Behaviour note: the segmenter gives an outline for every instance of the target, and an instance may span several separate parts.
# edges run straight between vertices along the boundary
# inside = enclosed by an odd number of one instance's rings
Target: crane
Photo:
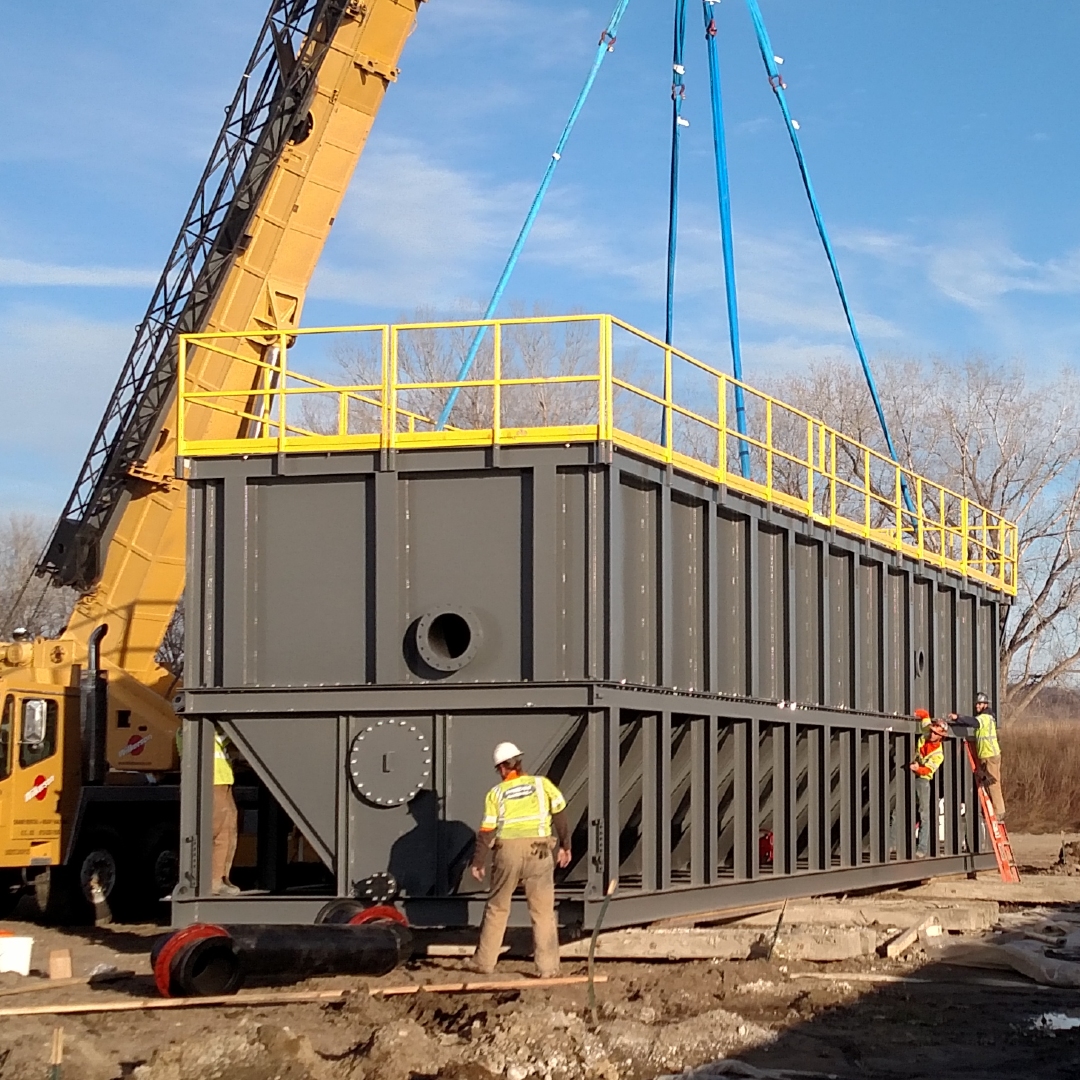
[[[44,907],[86,901],[93,880],[107,893],[128,879],[160,894],[175,863],[179,788],[159,781],[177,768],[175,676],[155,659],[182,594],[185,575],[185,489],[176,458],[177,340],[181,333],[259,328],[277,331],[298,326],[309,281],[398,62],[423,0],[272,0],[210,156],[70,496],[37,568],[57,585],[73,587],[79,595],[67,627],[57,639],[17,640],[0,647],[0,910],[33,882]],[[218,354],[190,357],[187,378],[200,389],[235,390],[239,401],[251,398],[251,366]],[[237,420],[223,412],[207,413],[199,437],[235,437]]]

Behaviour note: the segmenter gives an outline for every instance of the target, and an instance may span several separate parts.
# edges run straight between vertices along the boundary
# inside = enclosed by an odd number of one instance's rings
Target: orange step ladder
[[[964,744],[969,763],[976,778],[975,784],[982,813],[987,825],[1001,877],[1004,882],[1019,884],[1020,877],[1005,825],[997,817],[987,788],[978,778],[979,771],[977,762],[969,743],[966,740]]]

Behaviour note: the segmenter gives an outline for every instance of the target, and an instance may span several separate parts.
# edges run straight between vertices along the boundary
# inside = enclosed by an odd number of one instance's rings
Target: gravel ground
[[[355,991],[344,1003],[271,1006],[230,1005],[171,1011],[0,1018],[0,1080],[43,1080],[53,1028],[64,1027],[64,1080],[272,1080],[493,1080],[646,1080],[732,1057],[762,1070],[791,1070],[849,1078],[1073,1078],[1080,1074],[1080,1027],[1067,1028],[1068,1017],[1080,1018],[1080,991],[1047,990],[1010,974],[933,965],[918,950],[902,962],[866,959],[834,964],[764,961],[603,964],[609,982],[597,986],[598,1022],[593,1025],[582,986],[493,993],[431,994],[380,1000],[367,992],[371,986],[459,979],[458,963],[424,960],[378,980],[318,979],[296,984],[289,989],[351,988]],[[134,972],[128,979],[103,985],[70,987],[0,996],[0,1007],[154,996],[147,952],[160,926],[63,930],[10,921],[0,928],[35,936],[33,966],[44,971],[50,948],[70,948],[76,976],[102,965]],[[42,984],[41,976],[0,975],[0,990]],[[503,961],[498,976],[529,973],[532,966],[525,961]],[[854,976],[906,975],[922,982],[880,984]],[[1067,1018],[1057,1029],[1038,1019],[1050,1012]],[[584,970],[578,963],[563,965],[568,975]]]

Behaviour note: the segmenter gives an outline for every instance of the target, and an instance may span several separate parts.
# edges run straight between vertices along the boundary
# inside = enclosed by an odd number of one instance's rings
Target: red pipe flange
[[[165,941],[154,962],[153,968],[156,987],[163,998],[171,997],[171,970],[172,962],[183,948],[198,941],[217,937],[230,938],[228,932],[221,927],[213,924],[196,923],[178,931]]]

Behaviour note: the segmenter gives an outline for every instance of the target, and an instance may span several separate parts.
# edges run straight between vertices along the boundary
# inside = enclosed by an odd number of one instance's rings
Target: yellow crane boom
[[[298,64],[314,68],[313,86],[306,91],[306,114],[289,116],[290,134],[261,181],[258,201],[248,211],[241,233],[216,246],[210,257],[229,258],[199,328],[180,317],[176,330],[227,331],[263,327],[273,331],[299,324],[306,289],[388,86],[397,76],[397,63],[422,0],[335,0],[307,6],[313,11],[307,35],[295,52],[271,24],[271,34],[283,87]],[[84,586],[67,629],[75,661],[84,661],[90,635],[103,624],[109,628],[100,644],[100,660],[110,679],[110,714],[123,709],[154,713],[171,724],[170,712],[162,707],[176,680],[154,659],[185,586],[185,489],[176,475],[176,396],[170,393],[141,455],[123,468],[125,491],[108,521],[97,530],[102,552],[94,581],[80,580],[67,563],[68,579]],[[250,365],[208,351],[188,358],[190,384],[203,389],[236,389],[240,400],[251,390]],[[207,413],[195,438],[235,437],[237,420],[223,412]],[[71,529],[59,529],[43,567],[64,583],[64,543],[74,548]],[[125,767],[163,768],[169,739],[162,739]],[[109,722],[109,760],[114,762],[125,737]],[[239,216],[230,210],[222,216],[224,230]],[[274,7],[302,7],[294,0]]]

